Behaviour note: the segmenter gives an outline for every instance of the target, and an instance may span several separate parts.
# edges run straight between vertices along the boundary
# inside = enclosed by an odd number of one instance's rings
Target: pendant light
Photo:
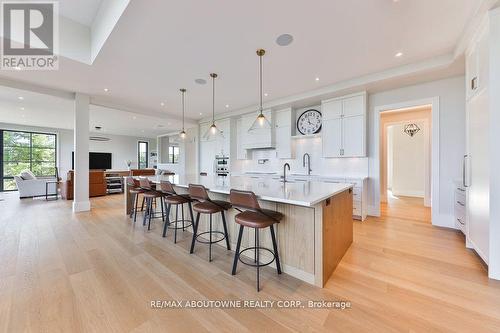
[[[224,138],[222,131],[220,131],[217,127],[215,123],[215,79],[219,76],[215,73],[211,73],[210,76],[212,79],[212,124],[205,134],[204,137],[206,139],[212,139],[218,137]]]
[[[248,131],[248,132],[252,132],[256,130],[265,129],[271,129],[271,124],[268,120],[263,113],[263,69],[262,58],[265,54],[265,49],[258,49],[256,53],[259,57],[259,81],[260,95],[259,114]]]
[[[186,135],[185,126],[185,104],[184,99],[185,101],[185,95],[186,89],[182,88],[183,89],[180,89],[182,96],[182,130],[179,135],[181,139],[185,139]]]

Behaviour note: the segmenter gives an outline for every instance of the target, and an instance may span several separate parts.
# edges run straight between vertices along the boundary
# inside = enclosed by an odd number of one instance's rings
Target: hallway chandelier
[[[411,123],[406,125],[405,124],[403,132],[410,136],[411,137],[413,137],[416,133],[420,131],[420,129],[418,125],[414,123]]]

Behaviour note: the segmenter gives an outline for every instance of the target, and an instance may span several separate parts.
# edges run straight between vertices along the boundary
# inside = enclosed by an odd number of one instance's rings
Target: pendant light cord
[[[185,103],[184,99],[185,91],[184,89],[182,92],[182,128],[183,132],[185,128]]]
[[[212,76],[212,80],[213,84],[212,85],[213,89],[212,94],[212,108],[213,124],[215,124],[215,119],[214,115],[215,111],[215,76]]]
[[[263,70],[262,59],[262,55],[259,55],[260,76],[259,80],[260,90],[260,113],[262,116],[263,108]]]

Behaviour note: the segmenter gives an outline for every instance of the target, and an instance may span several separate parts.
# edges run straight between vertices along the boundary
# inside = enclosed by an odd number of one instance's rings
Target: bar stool
[[[133,215],[134,218],[133,221],[135,224],[136,220],[138,207],[138,203],[139,195],[144,193],[144,191],[140,187],[139,181],[135,180],[133,177],[129,176],[127,177],[126,178],[126,182],[129,188],[129,192],[133,197],[132,202],[133,200],[133,207],[131,210],[130,215],[131,219]],[[144,196],[142,200],[141,211],[143,211],[144,207],[145,199]]]
[[[187,195],[182,195],[177,194],[171,182],[167,181],[160,181],[160,191],[165,194],[163,198],[164,202],[166,206],[166,219],[164,224],[163,233],[163,237],[166,237],[168,227],[169,228],[174,229],[174,243],[176,243],[177,237],[177,230],[181,228],[184,232],[186,227],[193,226],[193,232],[194,228],[193,221],[194,221],[192,207],[191,203],[192,199]],[[184,204],[188,204],[191,220],[185,220],[184,215]],[[172,205],[175,205],[176,210],[175,217],[175,221],[170,222],[170,211]],[[178,219],[179,204],[181,207],[181,220]],[[183,223],[180,228],[179,223]],[[186,226],[185,222],[189,222]],[[171,224],[175,225],[172,228]]]
[[[267,266],[276,260],[277,273],[281,275],[281,268],[276,240],[274,229],[273,225],[283,219],[284,215],[278,212],[261,208],[254,193],[249,191],[242,191],[231,189],[230,194],[230,203],[240,211],[235,217],[235,222],[240,225],[232,271],[232,275],[235,275],[238,261],[250,266],[257,268],[257,291],[260,291],[260,267]],[[255,245],[240,251],[241,243],[244,227],[253,228],[255,233]],[[259,230],[267,227],[271,228],[270,229],[273,246],[274,251],[260,246],[259,241]],[[246,262],[241,259],[241,254],[250,250],[255,250],[254,263],[250,263]],[[260,250],[265,250],[273,255],[273,259],[261,265],[259,255]],[[245,211],[241,211],[238,207],[245,209]]]
[[[193,210],[197,212],[196,220],[195,220],[193,236],[190,251],[191,255],[194,251],[195,241],[209,245],[209,261],[212,262],[212,245],[225,239],[227,248],[230,251],[230,246],[225,216],[224,212],[231,208],[231,204],[229,202],[217,200],[211,200],[208,195],[206,188],[202,185],[189,184],[189,194],[191,198],[200,201],[192,205]],[[212,228],[212,214],[221,213],[222,220],[223,224],[224,232],[218,231],[214,231]],[[200,216],[202,214],[209,214],[209,231],[203,232],[199,234],[197,232],[199,226]],[[209,241],[199,239],[201,235],[209,234]],[[217,240],[213,240],[213,234],[219,234],[225,236]]]
[[[144,191],[143,195],[146,201],[146,211],[144,215],[143,221],[143,225],[145,225],[148,219],[148,230],[150,230],[151,220],[154,216],[155,213],[153,209],[153,200],[156,205],[156,199],[164,197],[162,193],[152,188],[150,181],[146,178],[140,178],[139,181],[140,185],[140,189]],[[160,200],[161,205],[162,219],[164,219],[164,213],[163,202],[164,201]]]

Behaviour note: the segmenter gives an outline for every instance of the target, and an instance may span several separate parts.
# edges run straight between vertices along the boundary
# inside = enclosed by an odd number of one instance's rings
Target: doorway
[[[380,112],[380,171],[380,178],[381,182],[380,191],[381,204],[380,208],[382,216],[402,218],[409,218],[426,223],[431,223],[432,181],[431,173],[432,163],[432,105],[419,105],[413,107],[398,109],[391,109]]]

